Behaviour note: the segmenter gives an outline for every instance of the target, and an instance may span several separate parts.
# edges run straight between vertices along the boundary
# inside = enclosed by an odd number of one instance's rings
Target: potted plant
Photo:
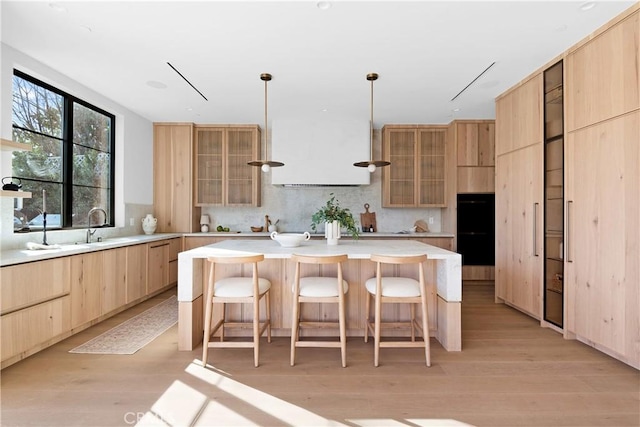
[[[359,230],[356,225],[354,217],[348,208],[342,208],[334,193],[330,193],[330,198],[325,205],[316,211],[312,216],[312,220],[311,229],[315,232],[319,224],[325,223],[325,234],[328,244],[335,245],[340,237],[340,228],[344,227],[351,236],[356,240],[359,236]]]

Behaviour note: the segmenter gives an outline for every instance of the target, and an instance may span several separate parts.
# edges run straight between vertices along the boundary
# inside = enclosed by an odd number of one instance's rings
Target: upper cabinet
[[[194,208],[192,190],[193,125],[189,123],[155,123],[154,128],[154,200],[155,214],[158,220],[157,232],[191,232],[199,230],[199,209]]]
[[[391,162],[390,166],[383,168],[383,207],[446,207],[446,152],[447,126],[399,125],[385,125],[383,129],[383,159]]]
[[[640,29],[639,14],[636,12],[572,51],[567,57],[565,93],[567,98],[566,123],[568,132],[621,115],[640,107],[640,96],[638,66],[640,62],[639,35]]]
[[[226,126],[196,125],[195,132],[196,145],[195,152],[195,206],[260,206],[260,168],[250,166],[246,163],[259,157],[260,149],[260,128],[256,125]]]
[[[496,101],[496,156],[530,145],[542,142],[543,123],[542,118],[542,77],[538,73],[536,76],[520,84],[517,88],[499,97]]]
[[[462,120],[452,122],[450,129],[450,139],[455,144],[456,154],[456,193],[493,193],[495,189],[495,122],[491,120],[472,121]]]

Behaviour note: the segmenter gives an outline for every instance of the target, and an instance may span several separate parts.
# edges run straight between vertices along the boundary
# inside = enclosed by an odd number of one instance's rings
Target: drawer
[[[70,290],[70,267],[69,256],[55,259],[4,267],[1,270],[2,282],[1,291],[0,314],[4,314],[69,294]]]
[[[70,296],[66,296],[55,299],[4,315],[0,317],[0,327],[2,336],[1,351],[1,357],[2,361],[43,344],[55,337],[69,331],[71,327],[70,306]]]

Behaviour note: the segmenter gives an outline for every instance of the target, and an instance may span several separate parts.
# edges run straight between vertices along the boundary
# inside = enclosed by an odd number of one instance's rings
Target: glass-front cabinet
[[[545,155],[544,162],[544,255],[545,259],[544,266],[544,320],[562,328],[563,324],[563,296],[564,288],[563,279],[564,275],[563,266],[564,237],[564,172],[563,168],[564,160],[563,89],[563,64],[561,60],[544,72],[544,138]]]
[[[195,136],[196,145],[195,156],[195,206],[260,206],[260,169],[246,164],[257,157],[260,150],[260,129],[256,126],[249,125],[243,126],[230,126],[196,125]]]

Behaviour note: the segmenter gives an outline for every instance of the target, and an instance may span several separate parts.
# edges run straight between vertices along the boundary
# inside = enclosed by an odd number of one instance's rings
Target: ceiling
[[[268,85],[268,120],[326,117],[369,120],[371,84],[366,80],[367,73],[376,72],[381,76],[374,84],[374,126],[379,127],[386,123],[448,123],[454,119],[494,118],[494,98],[636,2],[628,1],[575,2],[571,1],[321,1],[195,1],[103,1],[1,1],[2,42],[34,58],[151,121],[185,121],[201,123],[264,123],[264,86],[259,74],[269,72],[274,78]],[[208,99],[206,100],[168,65],[168,61]]]

